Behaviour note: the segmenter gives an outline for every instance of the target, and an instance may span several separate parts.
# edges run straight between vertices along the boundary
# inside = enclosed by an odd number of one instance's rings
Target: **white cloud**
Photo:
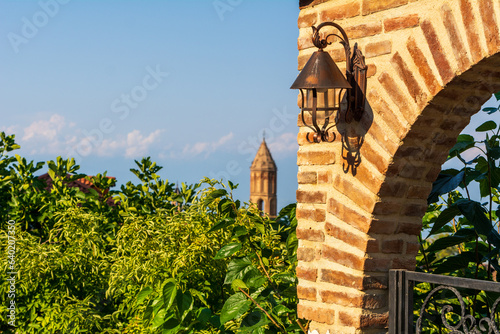
[[[134,130],[127,134],[126,145],[125,157],[132,158],[141,157],[146,156],[150,146],[156,142],[163,130],[157,130],[149,134],[147,137],[142,135],[139,130]]]
[[[283,133],[278,137],[274,139],[271,143],[267,143],[272,155],[273,154],[278,153],[284,153],[297,152],[298,148],[297,137],[295,133]]]
[[[225,136],[221,137],[218,142],[214,145],[214,149],[219,148],[217,147],[221,146],[232,139],[234,136],[232,132],[231,132]]]
[[[204,153],[204,157],[207,158],[209,155],[228,142],[235,136],[231,131],[230,133],[213,142],[197,142],[193,144],[186,144],[182,150],[182,154],[178,155],[172,152],[172,157],[180,158],[189,157],[193,157]]]
[[[27,141],[31,139],[40,140],[48,139],[53,141],[65,126],[66,124],[64,117],[58,114],[53,114],[49,120],[41,120],[31,123],[28,127],[24,129],[24,135],[22,139]]]
[[[85,137],[80,141],[85,144],[81,147],[90,147],[89,154],[95,153],[99,156],[113,157],[112,156],[122,155],[127,158],[136,158],[146,156],[151,148],[158,140],[163,130],[158,129],[148,135],[144,135],[138,130],[134,130],[123,136],[118,136],[114,138],[104,138],[96,142],[95,138],[89,137]]]
[[[203,152],[208,152],[208,148],[210,147],[210,143],[206,142],[198,142],[194,144],[191,144],[193,145],[187,144],[185,145],[182,153],[186,156],[194,156],[198,155]]]
[[[23,129],[17,126],[13,126],[6,128],[9,132],[18,128],[23,134],[20,143],[23,148],[29,150],[30,154],[51,154],[64,156],[68,155],[85,157],[90,155],[105,156],[109,157],[118,156],[123,156],[129,158],[141,157],[148,154],[150,150],[158,141],[163,130],[156,130],[150,133],[143,134],[141,131],[136,129],[124,135],[121,135],[114,132],[107,134],[102,133],[99,129],[89,129],[79,128],[75,122],[68,121],[62,116],[58,114],[52,114],[48,120],[36,120]]]
[[[74,131],[68,131],[69,124],[66,121],[64,116],[57,114],[52,114],[48,120],[46,119],[38,120],[34,121],[26,127],[23,128],[17,125],[7,128],[7,130],[14,131],[14,133],[23,133],[23,134],[19,141],[21,147],[29,150],[30,154],[42,154],[47,153],[52,154],[63,155],[65,146],[66,148],[69,144],[69,143],[78,141]]]
[[[97,147],[95,149],[96,154],[99,156],[106,156],[111,157],[109,156],[117,155],[121,149],[125,148],[125,141],[123,140],[119,140],[103,139],[101,144]]]

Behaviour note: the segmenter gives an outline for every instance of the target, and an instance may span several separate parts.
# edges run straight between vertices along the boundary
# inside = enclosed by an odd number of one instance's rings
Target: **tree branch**
[[[237,288],[254,303],[259,309],[263,311],[266,315],[281,332],[286,334],[286,331],[282,328],[277,323],[272,316],[257,303],[249,294],[240,287]]]

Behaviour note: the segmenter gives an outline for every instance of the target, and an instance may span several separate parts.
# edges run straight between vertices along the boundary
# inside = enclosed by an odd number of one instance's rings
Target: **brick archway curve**
[[[500,0],[317,0],[304,2],[299,18],[299,70],[314,50],[310,38],[310,26],[333,20],[344,27],[352,43],[358,43],[365,55],[369,70],[367,102],[369,111],[359,123],[346,130],[339,129],[353,138],[363,133],[364,141],[360,149],[361,163],[354,175],[343,171],[345,153],[339,140],[333,143],[309,144],[305,139],[306,128],[299,123],[299,133],[297,209],[299,246],[297,274],[299,278],[299,316],[311,320],[310,330],[334,333],[385,333],[388,319],[387,273],[390,268],[414,269],[422,217],[425,211],[427,195],[459,133],[469,122],[470,118],[493,93],[500,90]],[[332,45],[327,49],[341,68],[344,60],[340,45]]]

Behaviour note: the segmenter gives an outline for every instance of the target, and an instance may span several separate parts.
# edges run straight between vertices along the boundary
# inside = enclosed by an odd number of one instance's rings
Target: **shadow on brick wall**
[[[344,173],[351,173],[354,177],[357,173],[357,168],[361,163],[361,148],[364,142],[364,139],[373,122],[373,112],[371,107],[368,102],[365,102],[365,106],[363,116],[359,122],[353,120],[348,117],[345,112],[346,108],[342,108],[342,112],[337,115],[337,129],[341,137],[342,147],[342,157],[343,161],[342,164]],[[342,104],[346,105],[345,97]]]

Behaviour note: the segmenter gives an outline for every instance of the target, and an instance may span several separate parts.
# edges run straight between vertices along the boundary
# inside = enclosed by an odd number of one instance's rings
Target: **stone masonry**
[[[326,21],[334,21],[344,28],[353,47],[356,42],[365,55],[368,67],[367,110],[359,123],[340,124],[335,128],[336,140],[331,143],[309,144],[305,138],[308,128],[299,123],[297,162],[299,166],[297,198],[298,236],[299,317],[311,320],[309,330],[321,333],[386,333],[388,324],[388,270],[392,268],[414,269],[422,217],[426,209],[426,197],[460,131],[468,124],[470,118],[493,93],[500,90],[500,0],[300,0],[298,69],[302,68],[315,49],[311,41],[312,27]],[[345,73],[345,56],[341,45],[336,42],[326,48],[341,69]]]

